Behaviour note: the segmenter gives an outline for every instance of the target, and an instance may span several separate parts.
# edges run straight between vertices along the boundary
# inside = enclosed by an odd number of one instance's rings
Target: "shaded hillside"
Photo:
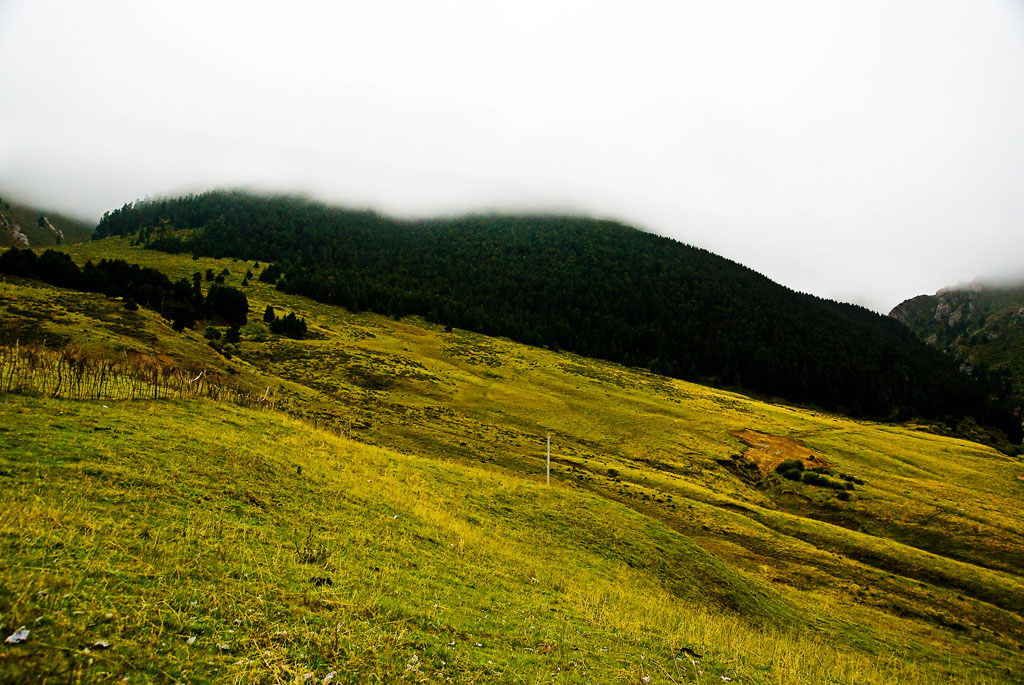
[[[93,232],[93,228],[85,222],[48,210],[20,204],[8,197],[2,196],[0,200],[0,247],[41,247],[82,242],[89,239]]]
[[[708,252],[609,221],[553,216],[484,216],[403,222],[372,213],[333,208],[302,199],[213,192],[201,195],[127,205],[102,217],[95,236],[135,235],[137,241],[158,249],[277,262],[284,272],[276,287],[357,311],[363,308],[397,317],[415,313],[439,323],[641,367],[663,374],[819,406],[858,416],[939,418],[968,416],[1010,432],[1015,443],[1021,431],[1002,409],[990,404],[983,389],[957,370],[956,364],[921,343],[900,324],[862,308],[795,293],[742,266]]]
[[[961,363],[961,368],[990,386],[1014,398],[1018,406],[1024,402],[1024,284],[1012,287],[987,287],[977,286],[945,289],[933,295],[922,295],[903,302],[890,312],[890,316],[906,324],[926,343],[953,356]]]

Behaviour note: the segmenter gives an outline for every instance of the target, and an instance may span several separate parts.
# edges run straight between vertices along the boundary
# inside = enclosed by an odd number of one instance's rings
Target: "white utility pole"
[[[547,462],[546,481],[546,485],[550,487],[550,471],[551,455],[550,438],[550,434],[547,434]]]

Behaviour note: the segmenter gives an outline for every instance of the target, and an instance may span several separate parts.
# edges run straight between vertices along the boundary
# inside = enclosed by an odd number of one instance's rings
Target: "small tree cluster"
[[[160,271],[119,260],[102,260],[97,264],[89,261],[81,268],[65,253],[49,249],[38,256],[32,251],[12,248],[0,255],[0,273],[38,279],[56,286],[88,292],[101,293],[109,297],[124,298],[126,309],[133,310],[141,306],[155,311],[172,321],[172,328],[177,331],[194,327],[197,320],[214,316],[221,317],[228,323],[241,325],[247,321],[248,301],[243,292],[231,287],[214,284],[204,300],[197,272],[192,283],[183,278],[173,282]]]
[[[283,274],[282,269],[274,264],[269,265],[261,271],[258,277],[259,281],[272,284],[276,284]]]
[[[276,317],[268,322],[271,332],[281,335],[296,339],[302,339],[305,335],[307,331],[307,325],[305,319],[296,317],[294,313],[290,313],[283,317]]]
[[[215,284],[210,287],[206,299],[206,311],[208,318],[219,317],[229,324],[238,325],[243,325],[247,322],[248,302],[246,295],[241,291],[231,287]]]

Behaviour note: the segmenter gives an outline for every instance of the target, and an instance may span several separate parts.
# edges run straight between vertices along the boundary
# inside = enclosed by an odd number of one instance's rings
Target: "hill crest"
[[[706,251],[610,221],[554,216],[474,216],[451,219],[400,221],[369,212],[335,208],[299,198],[254,196],[236,192],[211,192],[200,195],[134,203],[104,215],[95,236],[131,235],[136,242],[161,250],[274,262],[284,274],[273,279],[279,289],[358,311],[364,309],[397,317],[413,313],[438,323],[645,368],[661,374],[822,407],[856,416],[942,418],[971,416],[980,423],[997,426],[1020,442],[1019,427],[949,360],[918,342],[904,327],[867,309],[796,293],[741,265]]]

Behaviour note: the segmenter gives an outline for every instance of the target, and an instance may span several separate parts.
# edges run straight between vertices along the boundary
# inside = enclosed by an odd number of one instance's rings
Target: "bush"
[[[786,459],[777,466],[775,470],[780,473],[791,470],[804,471],[805,467],[802,461],[794,459]]]
[[[778,474],[787,479],[799,482],[804,475],[804,465],[800,460],[792,459],[787,459],[780,463],[775,470]]]
[[[831,488],[836,490],[845,491],[852,488],[852,484],[835,480],[819,473],[813,472],[805,472],[803,478],[803,482],[810,485],[817,487]]]

